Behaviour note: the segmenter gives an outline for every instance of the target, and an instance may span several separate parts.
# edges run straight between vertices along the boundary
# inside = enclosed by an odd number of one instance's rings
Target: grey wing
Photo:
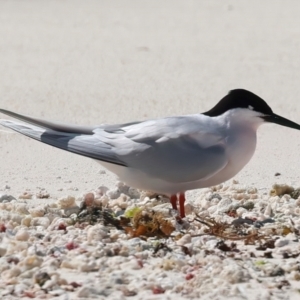
[[[224,136],[214,129],[214,126],[208,126],[204,116],[192,116],[174,117],[157,120],[147,121],[118,129],[118,132],[124,129],[124,134],[122,138],[122,144],[117,145],[121,140],[119,139],[110,141],[114,144],[116,153],[126,165],[139,170],[157,178],[176,183],[183,182],[188,182],[207,179],[215,174],[227,165],[228,161],[225,149],[225,140]]]
[[[205,148],[196,143],[194,140],[187,136],[183,136],[179,138],[168,140],[161,143],[148,143],[149,147],[140,152],[135,155],[128,154],[122,156],[122,160],[129,166],[144,172],[153,177],[161,179],[169,182],[173,182],[177,183],[182,182],[189,182],[207,179],[211,177],[226,166],[228,161],[223,144],[219,144]]]
[[[93,158],[99,160],[119,165],[125,166],[124,162],[120,160],[113,150],[112,146],[104,142],[99,135],[94,133],[95,127],[85,127],[52,122],[21,115],[8,111],[0,109],[0,112],[29,123],[18,122],[13,120],[0,120],[0,124],[22,134],[34,139],[61,149],[66,150],[81,155]]]

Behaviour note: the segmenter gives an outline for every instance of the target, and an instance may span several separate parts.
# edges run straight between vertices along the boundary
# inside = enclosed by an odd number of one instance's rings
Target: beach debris
[[[293,288],[292,282],[300,280],[300,273],[297,267],[300,253],[299,248],[300,213],[299,200],[287,194],[273,196],[261,194],[255,187],[242,186],[237,182],[229,186],[224,184],[203,191],[191,206],[190,214],[183,220],[172,209],[166,197],[138,191],[119,183],[111,194],[114,199],[110,199],[109,189],[102,187],[81,195],[67,195],[59,199],[52,199],[35,207],[30,202],[13,199],[7,202],[0,202],[0,277],[1,297],[29,297],[42,298],[55,296],[96,298],[100,295],[105,298],[139,297],[144,298],[158,295],[187,298],[213,297],[215,292],[221,293],[230,290],[230,297],[242,298],[241,287],[249,293],[258,290],[280,293]],[[70,277],[70,270],[74,276]],[[241,284],[247,282],[247,286]]]

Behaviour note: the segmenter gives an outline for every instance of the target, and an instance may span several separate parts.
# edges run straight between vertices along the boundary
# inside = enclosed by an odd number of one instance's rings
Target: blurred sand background
[[[0,8],[0,107],[17,112],[43,118],[79,124],[118,123],[167,116],[203,112],[217,103],[230,89],[243,88],[249,89],[266,100],[276,113],[300,123],[300,32],[300,1],[232,1],[131,1],[59,1],[13,1],[1,0]],[[16,196],[28,189],[34,193],[43,187],[54,197],[71,193],[84,193],[101,185],[113,187],[117,181],[115,176],[108,173],[101,175],[103,168],[92,160],[62,151],[29,139],[0,127],[0,193],[8,193]],[[257,150],[252,160],[236,178],[240,183],[268,190],[274,182],[289,183],[300,186],[300,132],[274,125],[268,125],[259,129]],[[273,176],[277,172],[282,174],[277,177]],[[11,189],[4,191],[6,184]]]

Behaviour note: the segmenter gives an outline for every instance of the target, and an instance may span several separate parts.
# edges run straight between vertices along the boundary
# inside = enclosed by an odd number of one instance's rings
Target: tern
[[[179,213],[181,217],[185,217],[184,203],[185,203],[185,191],[207,187],[219,184],[235,176],[249,161],[255,152],[256,144],[256,133],[259,126],[264,123],[273,123],[300,130],[300,125],[280,116],[275,114],[267,103],[258,96],[251,92],[243,89],[236,89],[231,91],[207,112],[195,114],[169,117],[129,123],[112,125],[103,124],[96,126],[81,126],[52,122],[23,115],[2,109],[0,112],[22,121],[6,120],[0,120],[0,124],[36,140],[77,154],[89,157],[96,160],[128,185],[138,189],[151,191],[169,196],[173,209],[177,209],[177,202],[179,202]]]

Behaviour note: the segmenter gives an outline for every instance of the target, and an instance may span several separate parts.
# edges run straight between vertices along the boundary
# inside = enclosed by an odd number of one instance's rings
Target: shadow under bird
[[[185,216],[184,204],[186,191],[220,184],[236,175],[249,161],[254,153],[256,145],[256,132],[259,126],[264,123],[273,123],[300,130],[300,125],[280,116],[275,114],[266,102],[258,96],[251,92],[243,89],[236,89],[231,91],[210,110],[201,114],[196,114],[170,117],[123,124],[91,126],[78,126],[47,121],[22,115],[2,109],[0,112],[22,121],[6,120],[0,120],[0,124],[27,136],[58,148],[95,159],[106,168],[117,175],[120,179],[130,186],[140,189],[168,195],[173,208],[177,210],[177,201],[179,201],[179,212],[181,217]]]

